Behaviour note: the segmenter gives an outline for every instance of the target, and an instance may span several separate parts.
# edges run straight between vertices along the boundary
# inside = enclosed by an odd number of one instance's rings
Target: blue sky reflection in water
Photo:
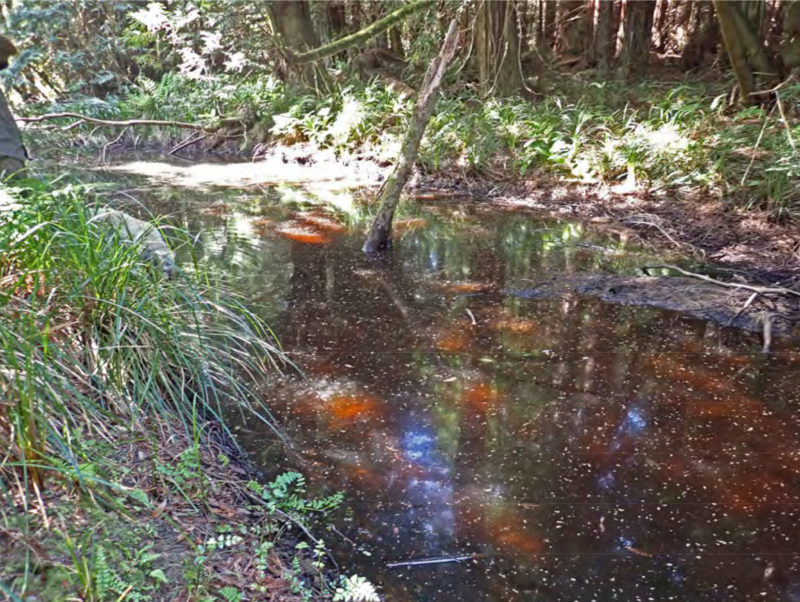
[[[239,258],[233,268],[243,294],[270,318],[282,342],[308,378],[287,377],[275,387],[269,403],[302,452],[295,464],[326,492],[345,490],[353,512],[341,530],[372,555],[361,555],[343,540],[337,542],[343,563],[384,587],[388,600],[463,601],[566,600],[759,600],[800,602],[800,354],[795,341],[779,341],[772,357],[760,354],[758,337],[663,311],[605,304],[588,298],[535,299],[536,285],[565,273],[629,271],[642,259],[620,252],[621,242],[592,236],[569,224],[540,224],[520,216],[485,213],[473,206],[415,208],[417,227],[406,230],[390,259],[370,262],[359,253],[360,237],[333,233],[330,244],[306,244],[246,223],[291,219],[284,205],[269,203],[236,218],[187,210],[183,222],[193,231],[205,230],[205,261],[226,265],[227,258]],[[251,424],[242,427],[241,441],[258,462],[273,472],[280,453],[266,432]],[[457,563],[386,569],[387,562],[475,554],[476,558]]]

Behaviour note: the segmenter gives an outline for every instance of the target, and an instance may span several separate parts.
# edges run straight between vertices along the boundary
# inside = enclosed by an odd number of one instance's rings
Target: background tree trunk
[[[514,0],[483,0],[479,6],[475,24],[475,57],[481,90],[484,95],[492,94],[503,96],[519,93],[524,87],[521,71],[520,43],[517,28],[517,18]]]
[[[714,53],[719,43],[719,31],[712,7],[708,2],[697,2],[692,17],[692,23],[687,40],[681,54],[681,66],[685,69],[693,69],[702,65],[706,56]]]
[[[590,8],[592,3],[584,0],[563,0],[557,3],[555,50],[558,55],[579,56],[588,48],[588,43],[591,39],[591,13]]]
[[[268,4],[273,27],[288,51],[292,54],[298,54],[319,44],[319,39],[316,33],[311,17],[310,6],[308,0],[277,0]],[[326,89],[328,85],[326,74],[311,64],[305,65],[299,65],[288,59],[281,67],[284,77],[293,84],[316,89]]]
[[[783,22],[783,40],[781,46],[781,56],[785,68],[789,71],[794,71],[800,67],[800,1],[794,0],[785,4]]]
[[[600,71],[607,72],[610,68],[613,55],[613,44],[614,42],[612,24],[612,18],[613,0],[595,0],[595,22],[593,32],[592,50],[594,61]]]
[[[649,62],[653,18],[655,7],[655,0],[640,0],[636,1],[628,0],[625,7],[625,13],[623,25],[624,31],[621,58],[621,65],[623,74],[627,80],[642,76],[646,73]]]
[[[736,76],[743,103],[751,103],[759,101],[752,94],[758,85],[772,86],[777,80],[777,70],[772,64],[764,49],[762,42],[754,33],[744,15],[740,12],[738,3],[714,0],[714,4],[728,56],[731,66]]]

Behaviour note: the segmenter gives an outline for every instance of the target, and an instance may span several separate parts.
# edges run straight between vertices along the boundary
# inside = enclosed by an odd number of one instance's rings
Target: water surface
[[[597,237],[570,223],[537,223],[524,216],[494,213],[477,204],[410,206],[393,256],[378,262],[359,253],[362,233],[308,225],[308,210],[270,193],[240,197],[229,191],[209,196],[179,194],[170,207],[178,222],[199,234],[200,259],[232,272],[243,295],[267,318],[305,377],[288,376],[275,385],[268,402],[299,450],[292,464],[281,464],[283,455],[268,431],[250,423],[241,430],[242,445],[270,472],[299,466],[322,493],[345,491],[351,512],[327,541],[336,546],[343,566],[378,583],[391,601],[730,600],[800,601],[800,353],[794,340],[779,341],[774,355],[762,355],[758,337],[664,311],[607,304],[578,296],[555,301],[531,298],[537,284],[577,271],[628,273],[645,261],[618,238]],[[464,561],[389,568],[388,563],[465,556]],[[292,236],[292,229],[309,226],[322,240]],[[345,224],[345,215],[327,215]]]

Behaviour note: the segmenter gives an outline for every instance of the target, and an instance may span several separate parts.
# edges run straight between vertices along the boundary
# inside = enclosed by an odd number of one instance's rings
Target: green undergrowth
[[[267,375],[287,365],[269,328],[240,304],[223,283],[191,264],[172,281],[118,230],[95,218],[97,206],[83,188],[66,183],[57,188],[31,179],[0,191],[0,457],[0,599],[69,600],[242,600],[270,591],[312,600],[325,595],[355,600],[345,581],[334,582],[322,557],[324,543],[306,541],[311,517],[324,515],[341,503],[341,496],[316,501],[306,499],[303,480],[294,475],[262,486],[244,462],[221,416],[233,409],[272,425],[266,406]],[[173,245],[188,244],[188,238],[170,230]]]
[[[420,155],[421,164],[429,170],[457,170],[471,174],[528,177],[546,174],[589,183],[634,184],[647,188],[690,188],[725,198],[740,207],[767,209],[777,217],[790,218],[800,205],[800,154],[794,149],[800,136],[800,123],[791,109],[800,95],[800,84],[788,85],[780,91],[784,113],[772,106],[743,108],[727,102],[731,82],[660,82],[653,80],[634,85],[593,79],[590,74],[565,74],[552,90],[533,99],[483,99],[467,88],[447,87],[429,126]],[[104,100],[85,97],[57,105],[56,110],[76,110],[90,115],[121,119],[137,117],[182,120],[212,125],[225,116],[243,116],[250,123],[239,143],[240,149],[259,150],[262,143],[287,144],[306,142],[345,154],[358,154],[384,161],[394,161],[413,108],[413,98],[402,97],[379,83],[344,82],[329,95],[297,94],[272,78],[241,80],[226,76],[194,81],[173,73],[156,82],[144,79],[126,94]],[[153,138],[171,144],[184,135],[175,131],[137,128],[128,134],[133,143]]]

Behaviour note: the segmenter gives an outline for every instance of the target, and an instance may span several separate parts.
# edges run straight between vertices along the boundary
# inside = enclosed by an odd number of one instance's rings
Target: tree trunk
[[[550,0],[542,0],[542,26],[543,26],[541,38],[542,42],[541,47],[552,49],[555,40],[556,18],[556,13],[557,3]]]
[[[391,248],[392,221],[401,193],[411,174],[412,168],[418,154],[420,142],[435,107],[436,97],[446,69],[454,57],[458,42],[458,34],[457,19],[452,19],[439,54],[433,61],[428,69],[416,103],[414,114],[404,139],[400,155],[394,171],[386,181],[380,195],[381,206],[362,249],[365,253],[372,254]]]
[[[667,22],[669,0],[658,0],[654,13],[653,24],[653,40],[654,46],[657,52],[664,52],[666,43],[672,32],[668,30],[665,26]]]
[[[475,26],[475,53],[481,90],[484,95],[494,94],[500,96],[505,96],[519,93],[524,87],[521,71],[521,62],[515,0],[483,0],[478,9]]]
[[[599,70],[605,73],[610,69],[613,52],[613,39],[612,18],[613,0],[596,0],[595,13],[596,14],[593,35],[592,49],[593,58]]]
[[[793,71],[800,66],[800,1],[795,0],[788,3],[785,8],[785,12],[783,20],[783,42],[781,46],[781,55],[785,68],[789,71]]]
[[[591,36],[587,12],[590,5],[584,0],[563,0],[557,4],[555,50],[558,55],[580,56],[586,48],[587,41],[591,40]]]
[[[715,51],[719,41],[719,32],[711,5],[705,2],[697,4],[696,11],[693,15],[692,26],[687,40],[681,54],[681,66],[686,70],[695,68],[702,65],[706,56]]]
[[[623,75],[628,79],[639,77],[646,73],[649,62],[649,57],[655,0],[641,0],[635,1],[627,0],[625,8],[623,44],[622,49],[622,63]]]
[[[325,73],[311,65],[298,65],[292,56],[319,45],[319,41],[311,17],[309,4],[307,0],[275,0],[268,5],[270,17],[275,31],[278,35],[282,44],[286,59],[279,69],[283,77],[294,84],[315,89],[326,88],[328,84]]]
[[[331,38],[334,39],[342,35],[346,27],[346,18],[345,5],[343,0],[329,0],[325,5],[325,10],[327,18],[329,30],[331,34]]]
[[[731,67],[734,71],[739,87],[742,101],[748,104],[758,100],[752,96],[757,83],[769,85],[776,83],[778,73],[772,64],[764,49],[761,41],[753,32],[736,3],[719,0],[713,0]]]
[[[403,44],[401,27],[399,25],[395,25],[389,30],[390,48],[393,54],[394,54],[400,58],[405,58],[405,53]]]

